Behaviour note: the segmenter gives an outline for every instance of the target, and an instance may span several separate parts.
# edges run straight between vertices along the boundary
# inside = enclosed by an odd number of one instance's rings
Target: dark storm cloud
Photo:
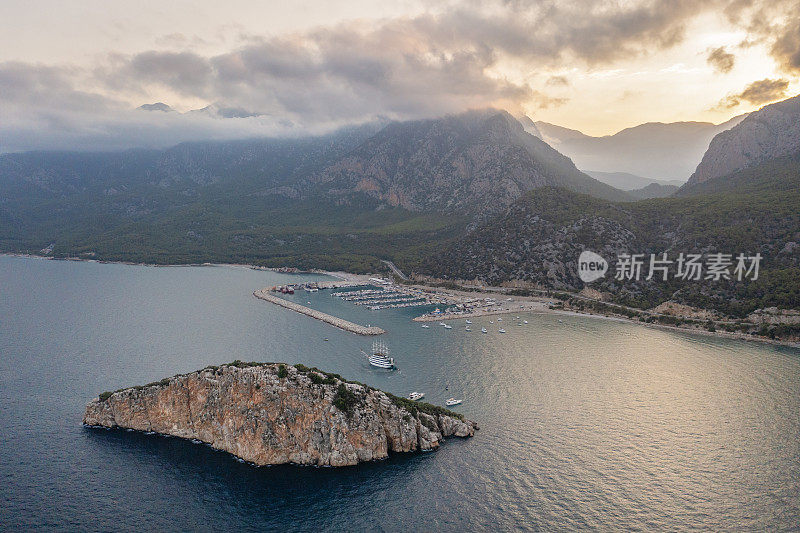
[[[727,51],[723,46],[709,51],[706,61],[710,65],[717,71],[721,73],[727,73],[731,71],[735,64],[735,56]]]
[[[718,108],[732,108],[738,106],[744,101],[754,105],[759,105],[769,103],[786,97],[789,81],[782,79],[764,79],[749,84],[744,90],[737,94],[729,95],[720,101]]]

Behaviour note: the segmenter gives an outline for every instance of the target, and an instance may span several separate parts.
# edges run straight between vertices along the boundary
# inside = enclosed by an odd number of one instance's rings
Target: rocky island
[[[210,366],[198,371],[163,379],[159,382],[103,393],[87,405],[83,421],[86,426],[131,429],[196,440],[257,465],[292,463],[325,466],[344,466],[387,457],[389,452],[435,451],[446,436],[471,437],[478,426],[461,415],[437,406],[408,400],[315,368],[277,363],[247,363],[236,361],[222,366]]]

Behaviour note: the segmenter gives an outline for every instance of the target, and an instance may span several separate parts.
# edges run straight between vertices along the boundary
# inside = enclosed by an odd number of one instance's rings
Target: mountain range
[[[369,124],[309,138],[186,143],[163,150],[135,150],[101,153],[35,152],[0,155],[0,250],[158,263],[179,263],[213,261],[373,272],[382,267],[379,259],[391,259],[407,272],[449,280],[479,279],[492,284],[521,281],[545,288],[580,290],[584,285],[576,276],[574,261],[581,249],[604,253],[761,253],[764,258],[763,277],[756,283],[725,282],[719,285],[598,282],[597,286],[613,300],[638,307],[652,307],[670,299],[740,317],[764,306],[800,308],[800,165],[797,97],[760,109],[714,138],[691,180],[676,191],[675,184],[629,174],[593,172],[596,176],[630,190],[617,189],[580,171],[570,159],[542,140],[559,133],[564,142],[586,141],[589,136],[489,109],[425,120]],[[696,132],[680,146],[696,145],[700,136],[723,125],[688,124],[644,125],[637,130],[646,146],[684,130]],[[602,141],[611,146],[618,141],[634,147],[636,134],[629,132]]]
[[[619,254],[671,254],[673,261],[678,254],[762,254],[761,272],[757,280],[722,279],[717,282],[618,280],[609,275],[590,286],[611,301],[640,308],[651,308],[668,301],[714,310],[730,317],[743,318],[758,309],[770,307],[800,309],[800,152],[797,115],[798,97],[764,107],[713,140],[694,176],[673,197],[624,203],[606,201],[562,189],[541,189],[525,195],[501,214],[467,232],[420,263],[419,274],[450,280],[478,280],[484,284],[523,283],[530,287],[577,291],[589,286],[578,277],[577,258],[583,250],[592,250],[609,260],[609,272],[614,273]]]
[[[626,173],[657,180],[677,180],[684,182],[692,174],[715,135],[731,128],[743,120],[747,115],[740,115],[720,124],[700,122],[647,123],[624,129],[612,135],[597,137],[590,136],[578,131],[540,121],[534,123],[542,139],[559,151],[572,159],[578,168],[585,172]],[[636,188],[649,185],[645,183]]]
[[[687,182],[688,186],[714,179],[771,159],[789,155],[800,151],[800,95],[777,103],[766,106],[748,116],[736,127],[722,133],[714,138],[695,171]]]

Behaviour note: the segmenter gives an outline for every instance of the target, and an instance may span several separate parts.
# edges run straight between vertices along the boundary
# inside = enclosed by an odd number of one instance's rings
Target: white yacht
[[[370,365],[380,368],[387,369],[395,369],[393,358],[389,357],[389,348],[381,341],[373,341],[372,354],[367,356]]]
[[[447,324],[443,324],[443,327],[446,329],[452,329],[452,326],[451,326]]]
[[[454,398],[450,398],[445,401],[447,406],[454,406],[458,405],[462,403],[462,400],[459,400]]]
[[[466,320],[466,324],[472,324],[472,321],[468,319]]]
[[[418,392],[414,391],[408,395],[408,399],[413,401],[417,401],[424,397],[425,393]]]
[[[465,331],[472,331],[469,325],[467,325],[465,329]]]
[[[481,332],[485,334],[489,332],[487,330],[486,328],[482,328],[481,331]]]

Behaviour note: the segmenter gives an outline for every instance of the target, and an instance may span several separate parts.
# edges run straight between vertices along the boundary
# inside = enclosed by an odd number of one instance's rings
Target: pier
[[[379,335],[385,333],[384,329],[374,326],[363,326],[307,307],[270,294],[268,289],[261,289],[254,292],[254,296],[258,298],[322,321],[349,332],[361,335]]]

